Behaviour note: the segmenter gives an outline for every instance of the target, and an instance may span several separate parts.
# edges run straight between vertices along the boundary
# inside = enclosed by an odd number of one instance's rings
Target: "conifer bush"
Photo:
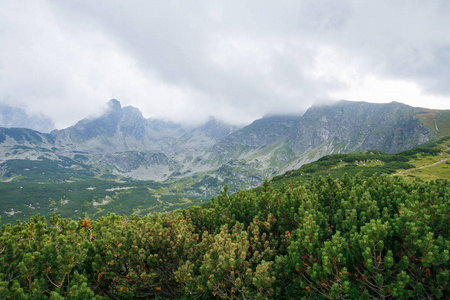
[[[388,176],[365,177],[344,175],[341,179],[321,178],[298,184],[274,188],[266,181],[259,193],[244,191],[231,195],[227,195],[227,187],[212,200],[209,208],[193,207],[184,210],[142,217],[110,214],[95,220],[84,219],[70,220],[54,215],[48,220],[38,215],[23,223],[1,225],[0,234],[0,299],[292,299],[427,299],[450,298],[450,224],[450,183],[444,180],[425,182],[419,179],[410,183]]]

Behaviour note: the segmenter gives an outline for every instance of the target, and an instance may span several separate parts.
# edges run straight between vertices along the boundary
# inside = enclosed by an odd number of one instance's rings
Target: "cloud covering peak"
[[[45,113],[53,119],[58,128],[70,126],[78,120],[101,110],[108,99],[117,98],[124,104],[140,108],[145,116],[191,123],[206,122],[210,116],[230,122],[244,124],[267,114],[301,113],[316,101],[345,99],[378,102],[400,101],[411,105],[435,108],[450,108],[450,36],[449,1],[377,1],[335,0],[297,1],[105,1],[32,1],[25,6],[15,1],[0,0],[0,76],[0,103],[24,105],[31,112]]]

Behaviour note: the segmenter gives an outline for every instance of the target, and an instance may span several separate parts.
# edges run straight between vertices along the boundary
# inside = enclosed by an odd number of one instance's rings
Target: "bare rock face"
[[[313,149],[330,141],[335,145],[341,145],[341,153],[374,149],[392,153],[411,148],[429,140],[434,136],[432,131],[423,125],[416,116],[418,109],[400,103],[378,104],[359,102],[341,101],[333,105],[313,107],[309,109],[297,124],[297,131],[289,137],[292,149],[299,154]]]

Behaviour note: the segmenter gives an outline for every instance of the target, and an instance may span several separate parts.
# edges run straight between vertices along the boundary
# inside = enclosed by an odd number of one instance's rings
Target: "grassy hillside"
[[[450,136],[445,136],[432,141],[410,150],[404,151],[394,154],[387,154],[376,150],[357,153],[328,155],[321,158],[317,161],[304,165],[300,168],[295,170],[289,171],[282,175],[274,177],[270,182],[275,186],[288,185],[291,183],[307,181],[319,176],[330,176],[333,178],[340,178],[345,173],[351,176],[361,173],[365,176],[371,176],[375,174],[386,174],[403,177],[407,180],[411,180],[418,175],[425,180],[445,179],[450,180]]]
[[[441,137],[450,135],[450,110],[441,110],[421,109],[416,115],[424,125]]]

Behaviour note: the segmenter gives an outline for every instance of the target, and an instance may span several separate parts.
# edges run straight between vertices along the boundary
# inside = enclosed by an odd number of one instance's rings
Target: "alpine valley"
[[[244,127],[233,126],[213,119],[200,126],[193,127],[155,119],[145,119],[139,109],[131,106],[122,107],[119,101],[113,99],[108,102],[108,109],[99,117],[81,120],[71,127],[46,133],[24,128],[0,128],[0,215],[3,220],[25,220],[37,213],[48,216],[55,212],[69,218],[86,217],[98,217],[110,212],[122,214],[145,214],[168,211],[206,202],[226,184],[231,192],[258,186],[265,180],[281,175],[331,154],[360,153],[370,149],[380,153],[391,154],[410,149],[438,138],[450,135],[450,110],[435,110],[411,107],[400,103],[376,104],[361,102],[339,101],[332,104],[311,107],[302,115],[282,115],[266,116]]]

